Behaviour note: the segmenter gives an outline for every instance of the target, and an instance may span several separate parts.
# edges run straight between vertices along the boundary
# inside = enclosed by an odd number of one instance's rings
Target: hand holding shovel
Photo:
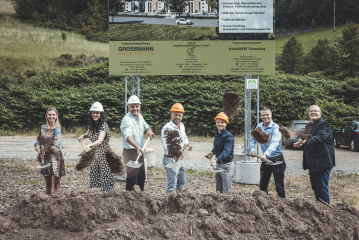
[[[218,168],[217,165],[215,165],[211,164],[211,166],[214,168],[210,170],[213,172],[222,172],[225,171],[221,168]],[[209,159],[211,161],[212,157],[213,159],[213,154]]]
[[[180,161],[184,158],[184,154],[192,147],[186,147],[185,149],[178,159],[175,163],[170,163],[165,166],[167,168],[174,168],[180,165]]]
[[[281,161],[273,162],[272,161],[268,159],[264,159],[261,157],[255,154],[251,154],[252,157],[256,157],[262,160],[262,162],[265,162],[265,164],[270,165],[278,165],[283,163],[285,161]]]
[[[138,160],[140,157],[142,153],[141,151],[140,151],[137,158],[136,157],[136,161],[130,160],[126,165],[132,168],[137,168],[141,167],[142,163],[139,163]],[[150,137],[148,137],[144,145],[141,150],[144,152],[145,149],[150,139]]]

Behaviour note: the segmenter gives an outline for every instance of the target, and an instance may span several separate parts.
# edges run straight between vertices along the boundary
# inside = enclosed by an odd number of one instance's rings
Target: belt
[[[283,159],[283,157],[282,153],[281,155],[273,157],[268,157],[267,159],[271,160],[272,162],[276,162],[280,160],[282,157]]]
[[[222,161],[218,164],[223,164],[233,162],[233,160],[228,160],[230,161]]]

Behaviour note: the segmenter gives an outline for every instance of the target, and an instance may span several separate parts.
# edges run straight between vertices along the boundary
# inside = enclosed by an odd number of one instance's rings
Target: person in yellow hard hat
[[[228,131],[226,129],[227,124],[229,123],[227,115],[223,111],[214,118],[216,121],[216,126],[218,131],[215,135],[214,143],[214,147],[211,152],[204,156],[209,159],[215,155],[216,157],[211,160],[211,165],[218,166],[216,167],[220,169],[224,171],[215,173],[216,187],[216,191],[223,193],[228,193],[231,189],[233,180],[234,168],[233,157],[234,159],[234,138],[232,134]]]
[[[175,163],[180,157],[186,147],[190,152],[193,148],[189,145],[188,140],[182,120],[184,112],[184,107],[179,103],[175,103],[171,108],[171,120],[161,129],[161,134],[164,150],[163,165],[165,166],[170,163]],[[173,168],[166,168],[167,176],[167,184],[166,193],[170,193],[175,190],[185,185],[185,165],[184,158],[182,158],[179,165]]]

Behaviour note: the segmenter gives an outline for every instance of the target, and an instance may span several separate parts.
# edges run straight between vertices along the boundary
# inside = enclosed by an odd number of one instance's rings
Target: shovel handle
[[[185,149],[181,155],[181,156],[178,161],[182,159],[183,159],[185,153],[188,151],[189,147],[185,148]]]
[[[148,137],[143,147],[142,148],[143,152],[144,151],[150,139],[150,137]]]
[[[85,144],[84,145],[82,138],[80,141],[80,142],[82,145],[85,152],[87,150]]]
[[[263,158],[257,155],[254,155],[254,157],[256,157],[262,160],[265,160]],[[265,161],[266,163],[270,163],[266,160]]]

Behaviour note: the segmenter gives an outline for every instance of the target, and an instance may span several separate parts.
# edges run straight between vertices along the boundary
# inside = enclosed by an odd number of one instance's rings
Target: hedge
[[[4,129],[9,128],[38,128],[44,121],[44,115],[47,108],[53,106],[58,109],[61,122],[64,128],[82,127],[86,126],[89,109],[93,102],[99,101],[104,105],[106,120],[111,127],[118,127],[125,113],[124,102],[124,76],[108,76],[108,62],[102,62],[86,68],[70,68],[60,72],[51,74],[40,74],[31,78],[26,84],[18,84],[13,78],[8,85],[0,82],[0,127]],[[186,111],[183,121],[190,134],[203,135],[213,135],[215,131],[214,118],[222,109],[223,94],[227,92],[238,92],[243,99],[244,93],[244,81],[243,76],[146,76],[141,78],[141,94],[142,107],[141,111],[148,123],[159,132],[162,126],[169,121],[169,109],[176,102],[182,103]],[[359,119],[358,109],[359,105],[359,79],[348,79],[342,82],[337,81],[304,77],[282,75],[260,76],[260,107],[271,107],[273,114],[273,120],[280,125],[286,125],[291,119],[308,119],[307,110],[310,105],[317,104],[322,108],[323,118],[330,122],[334,129],[341,126],[347,121]],[[242,133],[244,128],[243,111],[243,103],[240,107],[241,115],[230,122],[227,129],[234,133]],[[255,103],[255,94],[252,94],[253,106]]]

